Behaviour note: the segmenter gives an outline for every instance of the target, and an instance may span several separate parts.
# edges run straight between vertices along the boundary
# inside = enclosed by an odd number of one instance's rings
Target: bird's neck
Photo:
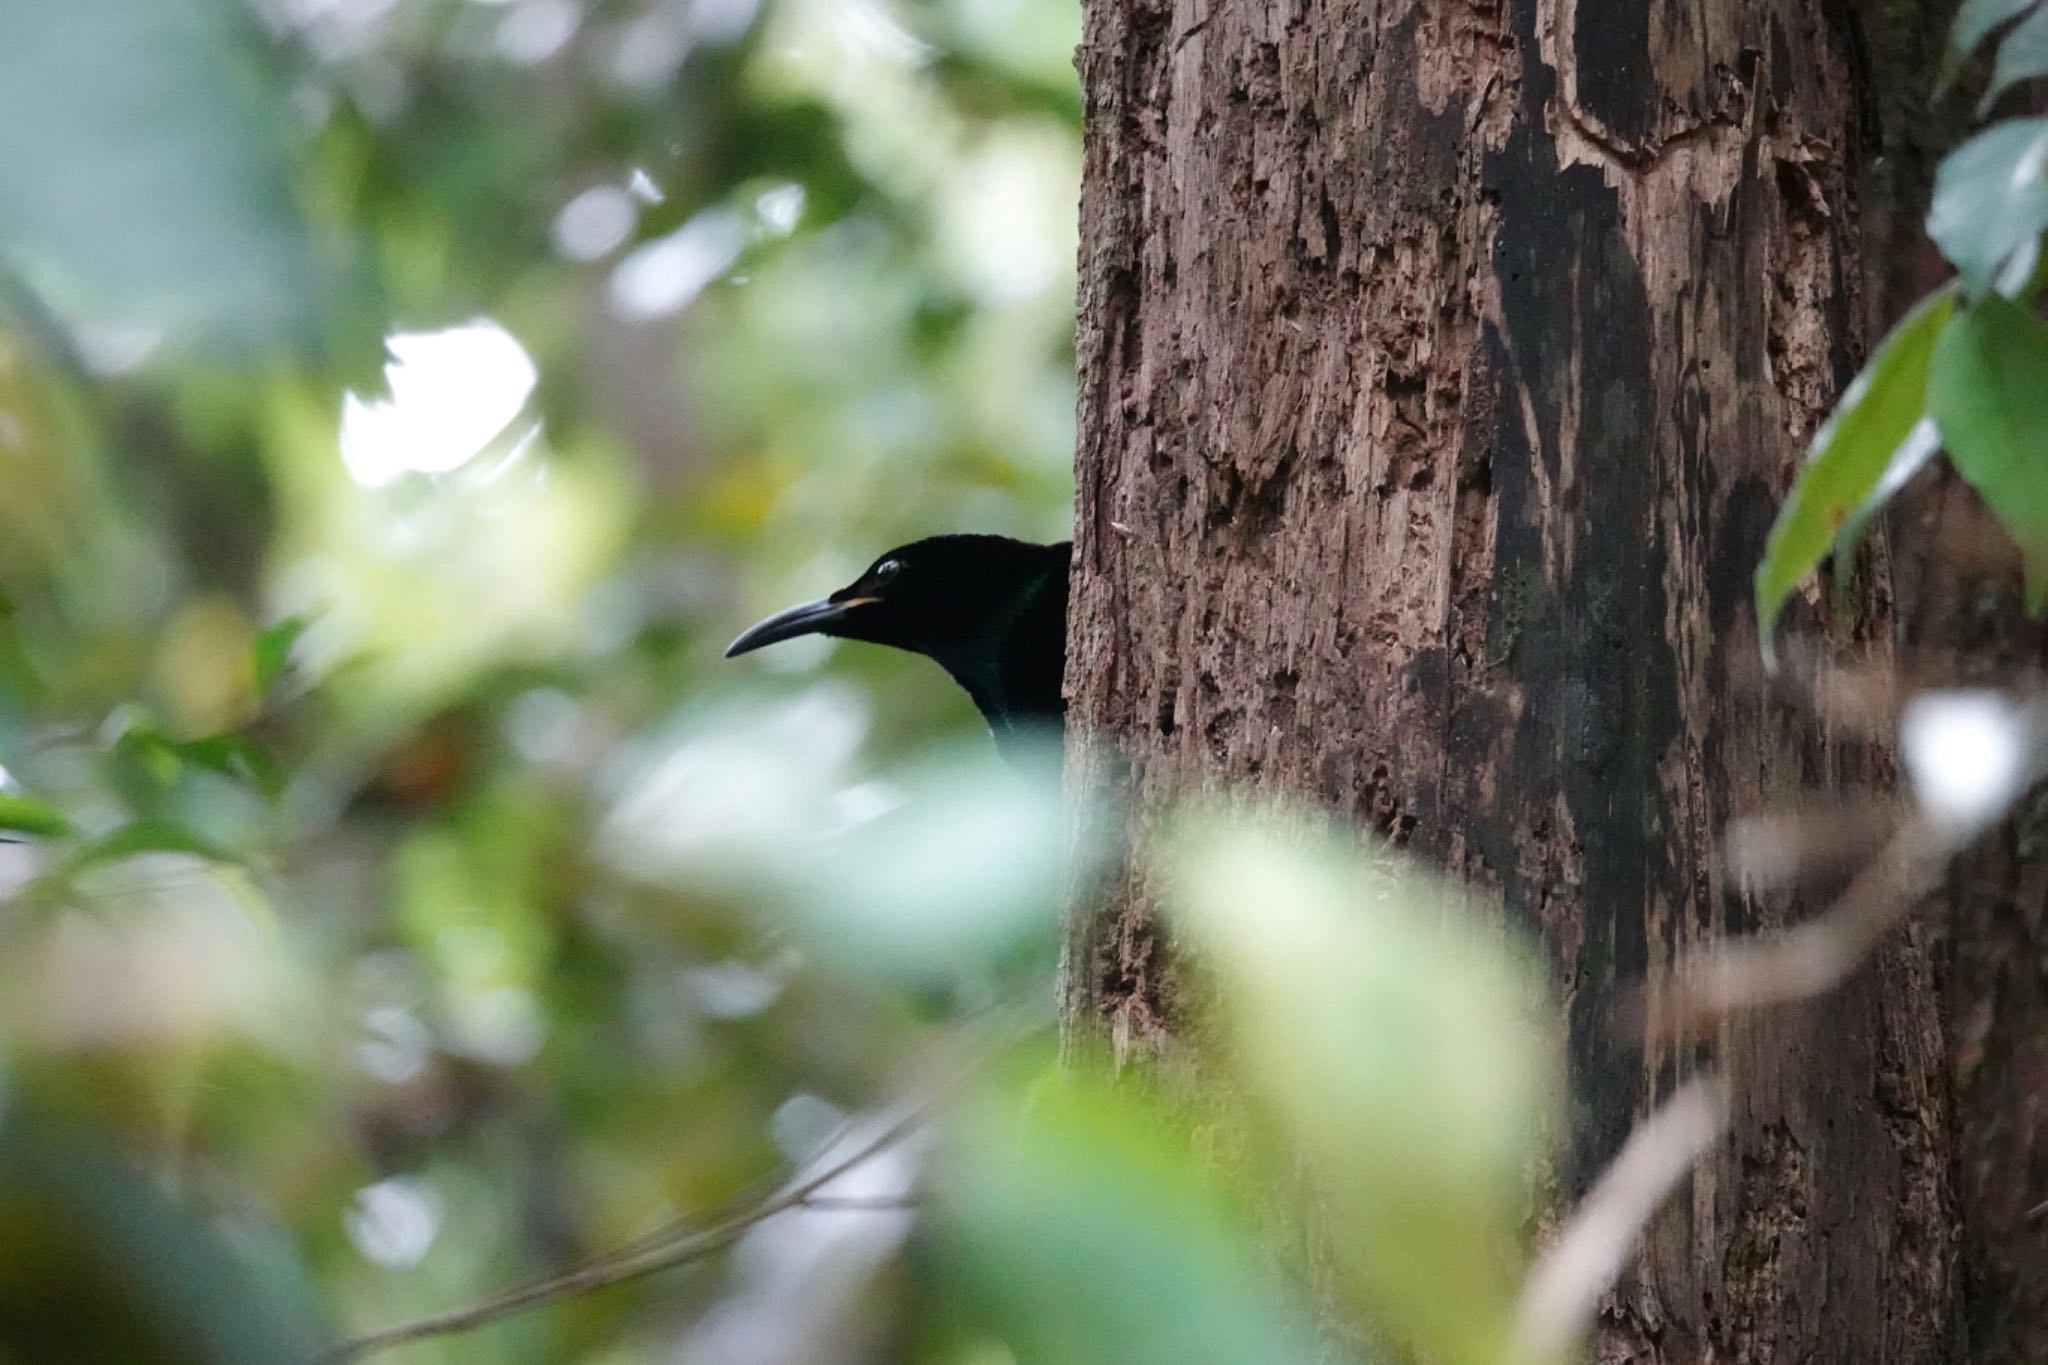
[[[1044,606],[1051,573],[1034,577],[980,623],[980,628],[967,635],[935,642],[924,650],[966,691],[992,730],[999,736],[1011,735],[1020,721],[1042,720],[1043,703],[1019,692],[1028,692],[1035,680],[1019,676],[1016,644],[1031,615]],[[1063,635],[1065,603],[1061,602],[1058,630]]]
[[[984,640],[942,642],[923,651],[938,663],[968,695],[991,728],[1000,734],[1010,729],[1009,706],[999,663],[999,653]]]

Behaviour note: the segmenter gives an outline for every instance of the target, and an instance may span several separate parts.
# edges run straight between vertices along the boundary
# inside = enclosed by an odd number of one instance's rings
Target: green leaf
[[[1990,85],[1979,104],[1980,116],[1988,111],[2000,95],[2015,84],[2048,74],[2048,9],[2037,9],[2002,39],[1998,46],[1994,72]]]
[[[165,734],[154,720],[138,709],[133,709],[109,723],[120,727],[105,754],[108,784],[132,810],[145,811],[160,807],[180,777],[187,760],[174,740]]]
[[[2048,329],[2023,307],[1995,294],[1973,303],[1946,331],[1934,355],[1929,391],[1930,408],[1956,469],[1976,490],[2018,544],[2025,559],[2027,609],[2036,614],[2048,605]]]
[[[68,817],[57,806],[37,798],[16,794],[0,793],[0,829],[44,837],[62,836],[71,832],[73,827]]]
[[[154,337],[242,346],[311,336],[312,302],[321,291],[315,257],[292,198],[285,106],[236,7],[199,0],[68,0],[62,4],[9,5],[0,61],[0,266],[17,271],[59,315],[131,345]]]
[[[1871,516],[1939,448],[1925,428],[1928,367],[1938,338],[1954,312],[1955,294],[1947,287],[1923,299],[1880,345],[1814,439],[1805,462],[1773,526],[1754,580],[1759,637],[1767,667],[1775,664],[1773,629],[1785,599],[1838,543],[1851,543]]]
[[[896,775],[899,804],[827,840],[818,860],[784,898],[795,928],[819,945],[826,960],[880,980],[927,985],[1033,968],[1052,959],[1058,929],[1061,886],[1086,875],[1092,850],[1069,845],[1070,815],[1079,817],[1063,803],[1059,746],[1015,740],[1000,756],[984,739],[941,750]]]
[[[1259,822],[1211,817],[1186,827],[1170,842],[1168,908],[1212,978],[1223,1054],[1243,1092],[1291,1140],[1342,1233],[1335,1250],[1361,1303],[1408,1342],[1416,1357],[1449,1365],[1496,1365],[1504,1356],[1522,1273],[1521,1228],[1528,1209],[1527,1178],[1555,1127],[1562,1084],[1555,1011],[1532,965],[1497,928],[1416,874],[1364,857],[1340,835],[1319,835],[1284,817]]]
[[[1937,93],[1948,86],[1967,59],[1992,31],[2035,4],[2038,0],[1964,0],[1952,25],[1948,47],[1937,83]]]
[[[312,1360],[332,1338],[302,1267],[279,1236],[260,1237],[172,1200],[165,1180],[129,1165],[113,1148],[104,1131],[36,1122],[19,1113],[0,1128],[0,1353],[10,1360],[147,1361],[176,1365],[257,1365]]]
[[[985,1099],[958,1118],[933,1176],[933,1220],[941,1252],[934,1266],[1010,1347],[1009,1359],[1065,1365],[1306,1365],[1318,1359],[1301,1315],[1287,1303],[1252,1230],[1216,1196],[1171,1123],[1142,1104],[1134,1086],[1112,1087],[1084,1074],[1065,1074],[1031,1090],[1027,1099]]]
[[[2004,121],[1968,140],[1940,163],[1926,226],[1929,235],[1963,276],[1973,297],[1990,289],[2004,265],[2022,248],[2037,248],[2041,232],[2048,222],[2048,117]]]
[[[1099,842],[1072,836],[1094,826],[1087,810],[1063,798],[1060,749],[1055,737],[1016,735],[998,752],[985,735],[936,749],[877,780],[858,784],[836,768],[846,752],[829,708],[809,704],[795,707],[715,709],[650,748],[644,776],[629,777],[599,836],[598,855],[638,877],[750,896],[771,907],[836,970],[875,986],[980,987],[1038,970],[1055,956],[1062,888],[1082,884]]]
[[[289,660],[290,652],[310,624],[302,617],[291,616],[266,628],[257,635],[252,645],[252,660],[257,696],[265,695],[282,674]]]
[[[68,860],[67,871],[71,872],[148,853],[181,853],[196,856],[212,862],[231,863],[238,861],[233,853],[197,832],[172,821],[156,819],[132,821],[87,842]]]
[[[175,751],[191,764],[249,784],[265,797],[273,799],[283,791],[287,775],[281,762],[266,746],[248,736],[232,733],[222,733],[176,744]]]

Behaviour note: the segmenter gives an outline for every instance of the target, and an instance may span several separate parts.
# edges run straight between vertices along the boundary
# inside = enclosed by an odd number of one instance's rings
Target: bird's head
[[[1044,547],[993,535],[945,535],[914,542],[882,554],[851,583],[824,598],[785,609],[747,629],[726,649],[729,658],[795,637],[814,634],[876,643],[926,654],[943,660],[1002,631],[1016,606],[1052,573],[1064,570],[1066,546]]]

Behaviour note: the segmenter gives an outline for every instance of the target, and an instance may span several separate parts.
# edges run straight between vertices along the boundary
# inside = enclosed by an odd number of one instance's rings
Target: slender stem
[[[1646,1226],[1673,1191],[1729,1125],[1731,1100],[1728,1082],[1708,1075],[1683,1086],[1640,1123],[1529,1274],[1520,1300],[1509,1361],[1524,1365],[1565,1360],[1589,1323],[1602,1295],[1611,1287]]]
[[[1023,1034],[1034,1012],[1011,1003],[987,1006],[970,1021],[983,1035],[966,1046],[967,1056],[878,1134],[844,1158],[826,1162],[825,1156],[847,1136],[850,1124],[840,1123],[797,1169],[818,1168],[722,1217],[675,1225],[643,1235],[584,1267],[539,1279],[474,1304],[348,1338],[316,1357],[318,1365],[339,1365],[413,1341],[468,1331],[546,1302],[617,1285],[691,1263],[728,1248],[754,1226],[788,1210],[880,1210],[912,1207],[909,1197],[836,1195],[823,1193],[832,1182],[901,1141],[971,1078],[980,1073],[997,1050]]]
[[[821,1194],[823,1188],[904,1138],[926,1111],[921,1107],[906,1114],[852,1154],[725,1219],[665,1241],[607,1257],[582,1268],[540,1279],[477,1303],[349,1338],[318,1358],[326,1365],[355,1360],[416,1340],[468,1331],[553,1299],[621,1284],[695,1261],[729,1247],[754,1226],[791,1209],[879,1207],[874,1201],[858,1202]]]

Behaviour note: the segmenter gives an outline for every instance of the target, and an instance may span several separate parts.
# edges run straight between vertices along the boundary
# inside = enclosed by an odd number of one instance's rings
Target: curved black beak
[[[725,652],[725,657],[732,658],[769,645],[808,634],[834,633],[830,628],[845,620],[849,610],[876,601],[870,597],[856,597],[838,601],[828,598],[794,606],[767,618],[746,630],[731,643]]]

